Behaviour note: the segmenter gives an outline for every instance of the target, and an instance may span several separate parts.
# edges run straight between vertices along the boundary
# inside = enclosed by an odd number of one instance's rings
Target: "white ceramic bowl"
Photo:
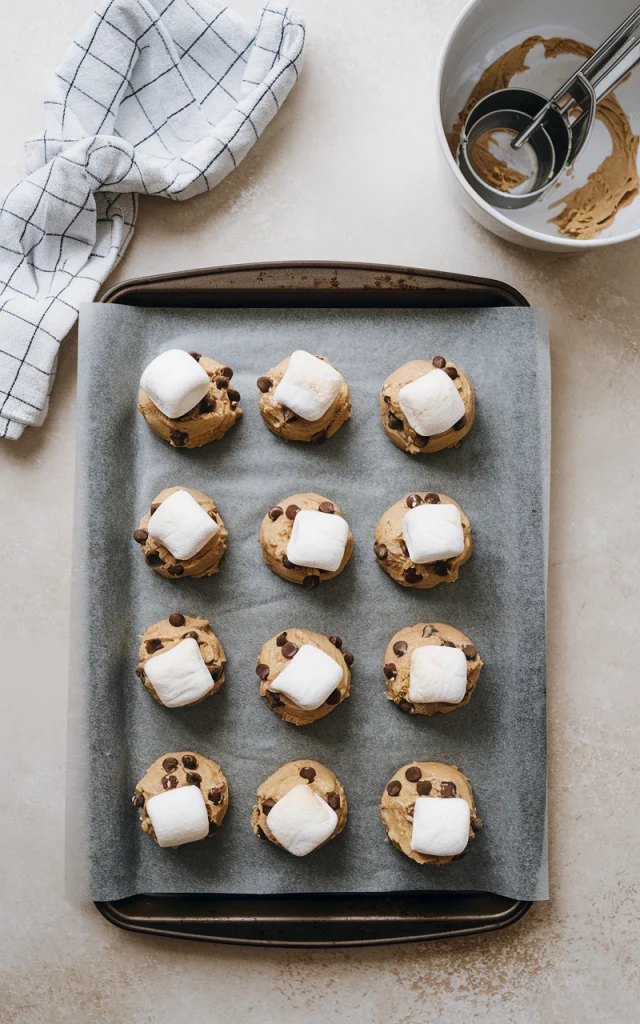
[[[629,240],[640,235],[640,197],[618,211],[613,223],[593,239],[581,240],[561,235],[555,225],[548,222],[559,210],[549,211],[550,205],[579,186],[612,150],[608,130],[597,120],[591,138],[577,160],[573,178],[563,179],[562,187],[553,189],[549,196],[525,210],[499,211],[481,199],[463,177],[452,155],[446,138],[484,69],[502,54],[531,35],[568,37],[597,47],[635,8],[634,0],[482,0],[472,0],[456,20],[444,44],[438,67],[436,93],[436,127],[447,175],[456,197],[476,220],[501,237],[526,247],[561,252],[578,252]],[[542,46],[531,51],[528,61],[531,70],[515,77],[510,84],[527,86],[550,96],[583,60],[571,55],[545,60]],[[636,135],[640,135],[640,64],[628,80],[615,91]]]

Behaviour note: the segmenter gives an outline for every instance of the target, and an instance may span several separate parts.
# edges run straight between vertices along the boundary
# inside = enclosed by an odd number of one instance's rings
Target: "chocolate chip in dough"
[[[298,645],[292,642],[286,642],[282,647],[281,652],[284,657],[288,659],[292,659],[298,651]]]
[[[335,512],[335,508],[332,502],[328,501],[323,501],[319,506],[319,511],[328,514],[332,514]]]
[[[186,780],[188,785],[200,786],[202,779],[200,774],[196,772],[188,772],[186,775]]]
[[[409,553],[408,548],[405,542],[400,540],[399,545],[402,553],[405,557],[409,557]]]
[[[455,783],[451,781],[442,781],[440,788],[440,796],[444,798],[448,798],[455,797],[457,793],[457,789]]]
[[[143,529],[138,529],[133,532],[133,537],[136,542],[140,544],[144,544],[148,538],[148,531]]]
[[[138,665],[136,668],[136,675],[141,679],[139,680],[144,681],[145,675],[144,669],[142,665]]]
[[[157,552],[151,552],[145,555],[145,560],[148,566],[157,567],[163,564],[162,560]]]
[[[150,514],[153,515],[157,510],[160,506],[161,503],[152,503],[150,507]]]
[[[293,521],[300,510],[300,507],[294,504],[291,504],[286,507],[285,514],[287,518],[291,521]]]
[[[409,819],[413,819],[414,815],[415,807],[415,802],[409,805],[406,809],[406,815]]]
[[[343,651],[343,656],[346,664],[350,667],[353,665],[354,660],[354,656],[351,652],[347,651]]]
[[[465,413],[453,426],[453,429],[457,431],[461,430],[466,426],[467,422],[467,417]]]
[[[383,673],[388,680],[393,681],[396,679],[397,674],[397,670],[396,665],[392,663],[384,664]]]
[[[431,636],[437,632],[430,624],[426,624],[423,629],[422,634],[423,638],[427,638]]]
[[[327,431],[324,429],[313,434],[310,439],[311,443],[315,444],[319,444],[324,443],[327,439]]]
[[[298,416],[292,410],[288,408],[283,406],[283,418],[285,423],[292,423],[298,420]]]
[[[292,570],[294,570],[299,567],[289,560],[286,555],[282,557],[282,563],[285,568]]]
[[[446,646],[451,648],[455,648],[456,644],[455,643],[451,641],[443,640],[442,643],[443,646]]]
[[[171,433],[170,439],[173,445],[177,447],[181,447],[187,444],[189,437],[188,432],[181,431],[176,429]]]
[[[375,542],[374,545],[374,553],[377,559],[383,561],[387,558],[388,554],[388,550],[385,544]]]
[[[419,448],[424,448],[428,446],[430,440],[429,436],[420,435],[416,433],[414,436],[414,441],[415,445]]]
[[[269,666],[259,663],[256,667],[256,674],[263,680],[267,680],[270,671]]]
[[[212,679],[213,682],[217,682],[221,676],[223,671],[223,666],[214,666],[209,668]]]
[[[288,632],[284,631],[276,637],[276,641],[277,647],[281,647],[285,645],[287,641],[287,633]]]
[[[449,562],[445,561],[438,561],[433,564],[433,570],[435,574],[441,577],[444,577],[448,575],[450,571],[450,566]]]
[[[426,504],[440,504],[440,499],[439,495],[435,492],[430,492],[425,495],[424,500]]]
[[[445,368],[445,373],[453,380],[459,377],[459,373],[456,367],[452,366]]]
[[[416,782],[421,779],[422,772],[419,767],[414,765],[406,769],[405,774],[406,779],[411,782]]]
[[[388,417],[388,425],[391,430],[399,431],[404,428],[404,421],[392,413],[390,413]]]
[[[302,778],[306,779],[309,783],[313,782],[316,776],[316,771],[312,766],[308,766],[300,769],[299,773]]]
[[[423,796],[427,796],[430,794],[432,787],[432,783],[427,780],[418,781],[416,787],[418,795]]]
[[[478,817],[474,817],[471,822],[471,825],[474,831],[479,831],[483,827],[483,823],[482,819]]]
[[[143,793],[136,793],[132,800],[133,806],[139,808],[144,806],[145,800]]]
[[[199,361],[201,357],[201,353],[194,351],[192,351],[188,353],[193,359],[199,362]]]
[[[170,575],[175,576],[180,576],[184,574],[184,566],[180,565],[170,565],[166,568]]]
[[[443,369],[446,365],[446,359],[443,357],[438,355],[432,358],[432,364],[433,366],[439,369]]]
[[[267,840],[268,838],[260,826],[256,826],[256,829],[258,837],[262,840]]]
[[[423,578],[417,571],[414,566],[412,566],[405,570],[403,574],[406,581],[410,584],[416,584]]]
[[[340,795],[334,791],[327,794],[327,802],[331,808],[337,811],[340,807]]]
[[[173,771],[177,768],[179,763],[177,759],[173,757],[166,757],[162,763],[162,767],[165,772],[169,773]]]
[[[185,617],[181,613],[175,612],[169,616],[169,621],[172,626],[177,627],[182,627],[185,623]]]
[[[208,798],[211,803],[217,806],[224,802],[224,787],[217,787],[211,789],[208,794]]]
[[[410,702],[403,698],[398,702],[398,706],[400,710],[406,713],[412,713],[414,710],[414,705]]]
[[[265,816],[268,816],[269,812],[275,805],[276,801],[272,798],[268,798],[262,802],[261,807],[262,811]]]
[[[423,503],[423,500],[419,494],[410,494],[406,499],[406,504],[409,509],[412,509]]]
[[[473,644],[466,644],[462,646],[462,650],[468,660],[474,660],[477,656],[477,650]]]
[[[269,509],[267,513],[271,521],[276,521],[283,513],[283,509],[279,506],[274,506]]]
[[[279,697],[279,695],[267,689],[266,698],[271,708],[283,706],[283,701]]]
[[[216,405],[216,399],[207,395],[200,401],[200,412],[204,414],[211,412],[215,409]]]
[[[396,641],[393,646],[393,650],[394,654],[400,657],[404,656],[407,652],[408,648],[408,644],[404,641]]]
[[[313,575],[308,575],[303,579],[302,584],[303,588],[308,589],[312,589],[318,586],[320,581],[319,576]]]
[[[270,390],[272,386],[272,379],[266,376],[263,376],[257,379],[257,386],[261,393],[266,393]]]
[[[331,706],[335,705],[339,703],[341,698],[340,691],[337,687],[329,696],[326,700],[325,703]]]
[[[196,631],[189,631],[183,635],[182,639],[192,638],[197,640],[198,639],[198,635]]]
[[[232,404],[235,403],[237,404],[241,399],[240,393],[236,389],[229,388],[228,393],[229,399]]]
[[[234,374],[234,372],[232,368],[228,366],[224,366],[217,372],[229,380],[231,380]]]
[[[229,387],[229,383],[228,379],[224,376],[220,374],[215,374],[212,379],[212,383],[220,389],[225,390]]]
[[[392,780],[387,784],[386,790],[389,796],[393,797],[397,796],[401,792],[402,786],[401,782],[398,780]]]
[[[161,781],[162,785],[165,790],[169,790],[177,787],[178,783],[177,777],[172,774],[163,776]]]
[[[147,641],[145,645],[148,653],[151,654],[163,648],[163,644],[161,640],[157,638],[152,639]]]
[[[215,821],[211,820],[209,823],[208,834],[211,835],[216,831],[218,827]]]
[[[336,648],[341,649],[342,647],[342,640],[338,635],[334,635],[330,637],[329,636],[329,640]]]
[[[189,769],[193,769],[197,768],[197,761],[196,757],[192,754],[188,753],[182,757],[182,762],[185,768]]]

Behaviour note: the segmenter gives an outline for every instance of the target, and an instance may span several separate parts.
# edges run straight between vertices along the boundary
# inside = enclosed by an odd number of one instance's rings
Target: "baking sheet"
[[[548,487],[549,366],[546,315],[537,310],[314,309],[160,310],[95,304],[83,307],[80,318],[77,495],[74,568],[74,636],[70,695],[67,865],[70,890],[108,901],[137,893],[217,893],[378,892],[419,889],[484,890],[519,899],[547,899],[545,823],[545,608]],[[484,827],[462,860],[441,869],[412,863],[387,842],[377,806],[385,784],[399,765],[414,758],[456,764],[470,777]],[[174,450],[152,433],[136,409],[137,383],[147,361],[175,343],[216,356],[233,367],[245,417],[222,441],[194,451]],[[382,430],[377,404],[380,385],[401,362],[438,353],[459,362],[476,386],[477,422],[459,449],[414,460],[392,445]],[[456,583],[421,592],[400,588],[378,567],[372,553],[373,528],[386,508],[406,492],[433,489],[456,497],[471,520],[475,550]],[[386,700],[381,667],[388,638],[403,625],[440,620],[456,625],[475,642],[486,664],[470,706],[432,719],[405,715]],[[325,719],[301,729],[280,721],[260,696],[255,661],[264,639],[294,624],[341,637],[355,656],[351,698]],[[149,764],[165,752],[190,748],[220,762],[230,783],[231,801],[224,825],[214,839],[164,851],[141,831],[130,797]],[[301,860],[255,837],[249,823],[257,785],[283,762],[307,756],[334,769],[350,799],[347,829],[338,839]],[[342,575],[311,592],[284,582],[263,565],[258,540],[259,524],[268,506],[305,489],[320,493],[339,503],[355,535],[355,553]],[[269,432],[259,416],[255,379],[297,347],[324,354],[342,370],[352,389],[353,418],[322,447],[284,443]],[[212,494],[230,532],[229,547],[217,577],[165,581],[146,566],[131,534],[155,493],[176,483]],[[228,658],[227,681],[217,696],[195,707],[169,710],[152,701],[135,676],[139,638],[147,626],[176,610],[209,618]]]

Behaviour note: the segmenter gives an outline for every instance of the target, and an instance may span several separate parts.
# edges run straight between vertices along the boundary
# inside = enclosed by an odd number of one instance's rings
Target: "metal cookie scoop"
[[[524,208],[539,199],[554,185],[561,174],[573,164],[586,142],[593,126],[597,104],[612,91],[640,61],[640,8],[639,6],[549,100],[531,89],[509,88],[497,91],[479,101],[469,115],[461,133],[457,161],[464,176],[481,198],[498,208],[509,209]],[[496,168],[502,168],[503,181],[497,181]]]

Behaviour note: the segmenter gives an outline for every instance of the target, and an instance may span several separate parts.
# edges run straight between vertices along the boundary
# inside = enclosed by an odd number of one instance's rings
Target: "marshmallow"
[[[276,840],[289,852],[296,856],[305,856],[329,838],[338,824],[338,816],[325,800],[307,784],[296,786],[280,799],[270,811],[268,818],[268,828]]]
[[[320,707],[341,682],[343,671],[336,661],[322,650],[310,644],[303,644],[287,665],[269,686],[269,690],[284,694],[299,707],[306,710],[314,710]]]
[[[415,802],[411,843],[411,850],[424,854],[439,857],[450,857],[458,855],[464,851],[469,841],[470,811],[468,803],[463,798],[418,797]]]
[[[160,354],[145,368],[140,381],[140,386],[161,412],[171,419],[176,419],[193,409],[208,392],[210,381],[206,372],[197,360],[181,349],[171,349]]]
[[[342,562],[349,534],[348,524],[340,515],[309,510],[302,510],[295,516],[291,535],[287,548],[287,558],[296,565],[334,572],[338,570]]]
[[[465,415],[465,406],[454,383],[444,370],[436,369],[400,388],[398,395],[399,404],[411,427],[419,434],[426,437],[447,431]]]
[[[407,696],[409,701],[416,703],[427,703],[438,702],[456,704],[462,700],[466,693],[467,673],[467,661],[462,649],[439,645],[425,645],[417,648],[412,652],[410,662],[410,683]]]
[[[314,421],[320,419],[334,402],[344,382],[342,375],[330,365],[305,351],[299,349],[291,355],[287,370],[274,392],[275,401],[288,408],[307,421]]]
[[[213,685],[212,678],[201,655],[198,643],[194,638],[186,638],[168,651],[155,655],[145,663],[144,670],[149,681],[153,686],[157,695],[163,704],[168,707],[179,707],[196,702],[211,690]]]
[[[161,847],[175,847],[205,838],[209,832],[209,822],[205,802],[199,788],[193,784],[166,791],[147,800],[146,808],[158,842]]]
[[[411,561],[417,564],[425,564],[460,556],[464,550],[464,537],[459,508],[451,504],[439,503],[419,505],[409,510],[404,516],[402,522],[402,531]]]
[[[219,530],[217,522],[208,515],[188,491],[178,490],[167,497],[150,517],[147,528],[149,535],[165,546],[177,560],[188,560],[197,554]]]

